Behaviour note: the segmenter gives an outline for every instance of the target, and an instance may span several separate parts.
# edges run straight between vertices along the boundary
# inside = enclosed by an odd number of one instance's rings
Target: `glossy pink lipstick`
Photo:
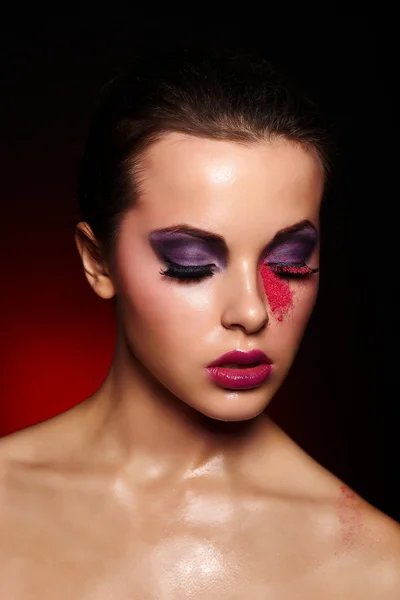
[[[226,353],[208,365],[206,369],[210,378],[218,385],[226,389],[236,390],[256,388],[269,378],[272,372],[272,362],[261,350],[254,350],[247,352],[237,350]]]

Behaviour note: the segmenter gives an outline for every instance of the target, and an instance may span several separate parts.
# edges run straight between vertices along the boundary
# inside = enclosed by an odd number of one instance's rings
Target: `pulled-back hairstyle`
[[[168,132],[177,132],[205,138],[250,143],[281,137],[299,144],[318,157],[327,174],[330,161],[330,140],[319,109],[289,82],[263,57],[226,51],[180,50],[161,52],[138,58],[129,70],[115,78],[106,88],[104,96],[91,127],[83,160],[78,195],[81,220],[89,224],[105,255],[111,254],[118,234],[118,225],[126,210],[133,206],[138,198],[141,160],[144,150]]]

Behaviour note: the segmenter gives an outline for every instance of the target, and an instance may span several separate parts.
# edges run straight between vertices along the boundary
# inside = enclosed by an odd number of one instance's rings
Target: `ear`
[[[79,222],[76,228],[75,237],[76,245],[81,258],[85,274],[89,284],[97,295],[104,299],[111,299],[115,294],[115,289],[107,266],[104,258],[102,254],[101,247],[96,238],[90,226],[85,222]]]

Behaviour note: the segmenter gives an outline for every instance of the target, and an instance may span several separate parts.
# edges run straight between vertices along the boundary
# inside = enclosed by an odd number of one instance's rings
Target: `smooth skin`
[[[400,526],[361,499],[304,452],[263,412],[287,375],[295,357],[318,293],[318,274],[289,281],[294,304],[281,322],[273,316],[258,266],[266,248],[278,231],[306,218],[318,229],[324,179],[318,159],[299,145],[280,139],[251,144],[201,139],[174,133],[151,145],[142,161],[139,203],[127,212],[121,223],[114,256],[108,263],[97,261],[81,237],[76,240],[89,285],[103,299],[116,298],[118,330],[114,360],[102,386],[93,396],[61,415],[0,440],[0,597],[9,600],[245,600],[398,600],[400,596]],[[163,277],[164,266],[148,241],[151,231],[183,223],[223,236],[230,254],[226,263],[212,276],[192,284]],[[247,350],[262,349],[273,361],[273,376],[257,389],[233,392],[219,387],[208,378],[205,366],[227,351],[235,349]],[[318,244],[306,264],[318,267]],[[89,225],[80,223],[80,230],[93,239]]]

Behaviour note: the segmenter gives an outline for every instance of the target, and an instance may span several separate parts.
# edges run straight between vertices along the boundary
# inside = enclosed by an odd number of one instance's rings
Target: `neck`
[[[90,422],[94,428],[95,443],[101,445],[101,452],[97,454],[115,462],[125,470],[148,476],[188,476],[206,471],[216,470],[226,475],[254,467],[254,458],[264,452],[276,426],[264,415],[242,422],[221,422],[206,417],[178,399],[147,374],[123,346],[117,344],[113,363],[106,379],[101,387],[90,400]]]

